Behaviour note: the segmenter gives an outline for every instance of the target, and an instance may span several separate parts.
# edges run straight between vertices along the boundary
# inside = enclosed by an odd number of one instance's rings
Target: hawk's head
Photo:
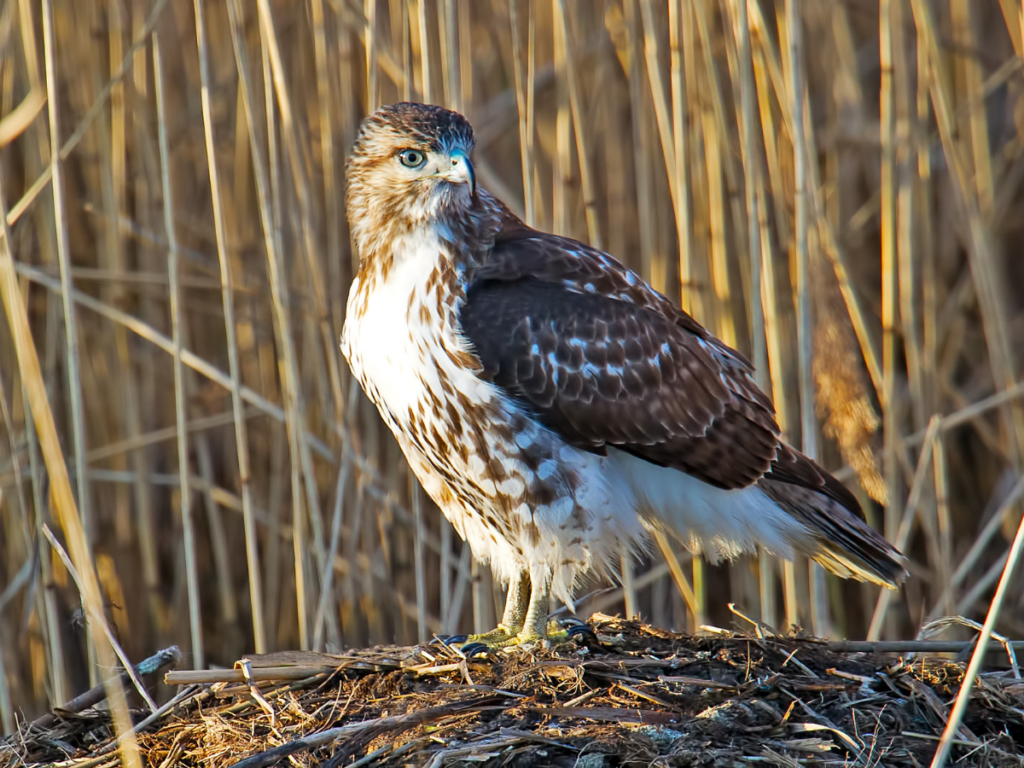
[[[440,107],[414,103],[400,103],[382,107],[363,120],[347,166],[347,207],[350,226],[361,252],[372,250],[371,237],[413,228],[440,220],[461,218],[472,209],[477,200],[474,170],[470,158],[473,145],[473,129],[462,115]]]

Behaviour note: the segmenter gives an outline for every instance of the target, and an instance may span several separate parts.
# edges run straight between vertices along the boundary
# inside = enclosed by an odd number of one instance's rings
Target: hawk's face
[[[348,163],[347,209],[350,225],[361,253],[365,256],[374,251],[375,239],[448,218],[459,218],[471,209],[476,199],[475,175],[470,158],[474,136],[469,123],[460,114],[438,107],[405,102],[380,108],[364,120]]]

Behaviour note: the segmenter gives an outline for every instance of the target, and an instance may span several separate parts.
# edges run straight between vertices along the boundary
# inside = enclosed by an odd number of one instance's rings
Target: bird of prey
[[[380,108],[363,120],[347,165],[347,214],[361,263],[349,295],[341,346],[354,375],[393,433],[420,483],[479,558],[510,588],[503,618],[497,630],[480,637],[493,646],[565,637],[546,622],[551,594],[570,604],[577,580],[588,571],[613,576],[622,550],[643,552],[651,530],[669,534],[713,560],[759,550],[785,558],[804,554],[834,573],[894,588],[906,575],[903,556],[865,523],[855,495],[820,466],[782,441],[771,401],[754,383],[750,364],[614,257],[572,239],[533,230],[475,182],[472,127],[462,115],[437,106],[403,102]]]

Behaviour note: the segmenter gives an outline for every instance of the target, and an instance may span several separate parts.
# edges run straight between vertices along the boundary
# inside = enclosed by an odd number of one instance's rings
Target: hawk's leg
[[[496,629],[486,633],[468,636],[469,642],[481,642],[488,645],[497,646],[508,644],[520,634],[524,626],[524,621],[527,615],[531,589],[531,579],[528,571],[524,568],[511,581],[509,585],[503,617],[500,623]]]
[[[522,628],[515,639],[517,644],[543,642],[563,642],[569,639],[569,634],[555,622],[548,623],[548,614],[550,599],[552,577],[549,569],[540,566],[531,576],[532,588]]]

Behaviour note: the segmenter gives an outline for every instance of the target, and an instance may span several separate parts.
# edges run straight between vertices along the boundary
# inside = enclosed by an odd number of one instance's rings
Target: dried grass
[[[336,347],[354,263],[343,210],[343,160],[361,116],[381,102],[429,97],[464,110],[477,128],[480,181],[542,228],[601,243],[757,361],[789,439],[812,450],[840,477],[864,488],[867,517],[906,546],[913,576],[900,594],[879,599],[876,588],[838,582],[801,562],[779,570],[770,560],[707,567],[666,539],[660,556],[624,570],[624,585],[579,601],[580,610],[639,613],[658,626],[694,630],[702,620],[725,624],[730,600],[772,625],[790,620],[836,636],[912,638],[925,620],[952,612],[983,619],[1021,517],[1024,386],[1016,376],[1024,350],[1024,264],[1021,260],[1024,164],[1021,16],[1014,3],[718,0],[703,2],[502,0],[321,0],[244,3],[233,0],[11,0],[0,8],[0,210],[8,210],[0,258],[5,321],[0,321],[0,720],[5,730],[99,682],[110,646],[76,620],[84,600],[42,532],[47,524],[70,553],[94,616],[105,602],[108,621],[129,659],[177,643],[196,664],[229,664],[249,650],[326,649],[412,642],[436,632],[490,628],[501,596],[433,506],[415,487],[392,439],[348,375]],[[1024,636],[1019,573],[996,625],[1005,636]]]
[[[960,663],[929,656],[894,658],[868,653],[831,650],[822,640],[716,631],[692,637],[595,614],[596,638],[550,650],[515,649],[469,660],[441,646],[381,647],[334,656],[301,652],[248,657],[235,670],[170,672],[166,680],[180,685],[174,704],[138,731],[139,748],[149,765],[232,765],[249,768],[289,763],[299,766],[501,765],[606,766],[639,763],[670,766],[745,764],[918,766],[930,760],[964,671]],[[1017,766],[1023,734],[1024,684],[1009,671],[988,671],[980,679],[953,747],[959,766]],[[46,763],[63,766],[114,765],[109,718],[91,702],[89,710],[80,708],[22,728],[17,737],[0,743],[1,768],[26,768]],[[172,661],[170,653],[152,666]]]

